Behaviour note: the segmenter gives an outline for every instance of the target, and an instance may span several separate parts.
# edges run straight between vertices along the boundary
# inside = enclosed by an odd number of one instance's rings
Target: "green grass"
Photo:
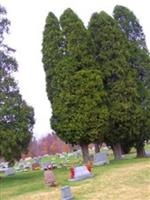
[[[43,178],[43,171],[36,171],[20,172],[13,176],[5,177],[1,178],[0,189],[0,200],[34,200],[32,199],[41,200],[49,200],[47,199],[56,200],[60,200],[60,191],[61,187],[67,185],[71,186],[71,190],[72,190],[76,200],[102,200],[106,199],[111,200],[115,200],[119,199],[124,200],[149,200],[150,194],[150,158],[136,159],[134,153],[125,156],[124,160],[116,161],[112,160],[112,156],[110,156],[111,160],[109,165],[94,167],[92,171],[95,177],[83,181],[75,182],[68,182],[69,174],[69,169],[67,168],[55,169],[54,172],[57,180],[60,186],[56,188],[48,188],[44,185]],[[150,150],[150,145],[147,145],[145,149]],[[74,159],[71,161],[74,162]],[[122,197],[122,193],[124,194]]]

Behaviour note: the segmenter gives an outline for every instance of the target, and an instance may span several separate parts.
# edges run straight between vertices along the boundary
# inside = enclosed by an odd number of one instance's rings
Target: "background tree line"
[[[23,156],[27,157],[33,157],[42,156],[46,154],[53,155],[57,154],[55,153],[71,152],[72,150],[72,149],[71,145],[65,144],[57,135],[52,133],[53,134],[48,134],[47,136],[43,137],[42,138],[38,140],[34,137],[33,138],[30,143],[28,149],[28,153]]]
[[[116,159],[121,159],[122,152],[128,152],[131,147],[135,147],[137,151],[137,157],[145,157],[144,142],[150,139],[150,118],[149,83],[150,61],[149,52],[147,48],[144,34],[140,24],[134,13],[127,8],[122,6],[115,6],[112,17],[103,11],[92,15],[87,28],[85,27],[81,19],[70,8],[65,10],[59,19],[51,12],[47,15],[43,36],[42,52],[44,69],[46,74],[47,94],[52,106],[53,113],[51,120],[52,127],[56,132],[58,136],[66,142],[72,144],[80,144],[83,155],[83,159],[85,163],[89,160],[88,145],[91,143],[100,143],[105,142],[112,147],[113,152]]]

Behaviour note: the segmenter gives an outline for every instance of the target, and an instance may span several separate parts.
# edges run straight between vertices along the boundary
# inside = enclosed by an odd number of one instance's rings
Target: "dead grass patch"
[[[93,178],[82,181],[76,186],[72,186],[71,189],[75,197],[75,200],[131,200],[150,200],[150,163],[146,162],[147,163],[135,163],[131,165],[122,166],[118,168],[111,168],[113,169],[107,171],[100,175],[97,172],[97,175]],[[10,199],[11,200],[59,200],[60,198],[60,186],[56,188],[50,188],[50,192],[42,192],[30,193],[18,196]]]

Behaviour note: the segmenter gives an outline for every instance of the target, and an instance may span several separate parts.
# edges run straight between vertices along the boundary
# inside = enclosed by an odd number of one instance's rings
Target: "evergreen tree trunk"
[[[129,154],[131,149],[131,145],[125,144],[121,144],[122,155],[123,154]]]
[[[100,151],[100,144],[98,143],[93,144],[95,145],[95,153],[99,153]]]
[[[88,163],[89,159],[89,154],[88,145],[84,145],[86,144],[82,145],[81,146],[82,154],[83,158],[83,162],[84,164]]]
[[[113,152],[115,160],[121,160],[122,158],[122,152],[120,143],[115,143],[117,144],[113,145]]]
[[[138,147],[136,148],[137,156],[136,154],[137,158],[147,157],[146,156],[146,155],[144,147]]]

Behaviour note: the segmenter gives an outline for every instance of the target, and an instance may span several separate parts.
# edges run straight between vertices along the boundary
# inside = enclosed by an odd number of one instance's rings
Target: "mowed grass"
[[[132,154],[125,156],[124,160],[117,161],[111,160],[110,164],[104,166],[94,167],[92,171],[95,177],[77,182],[68,182],[69,174],[69,169],[65,168],[61,169],[55,169],[54,172],[56,176],[59,186],[55,188],[49,188],[44,185],[43,178],[43,171],[32,171],[20,173],[16,174],[17,175],[2,178],[0,186],[1,187],[0,196],[0,200],[61,200],[61,187],[66,185],[70,185],[75,200],[138,200],[150,200],[150,158],[139,159],[135,159],[135,154]],[[146,148],[149,149],[149,147]]]

